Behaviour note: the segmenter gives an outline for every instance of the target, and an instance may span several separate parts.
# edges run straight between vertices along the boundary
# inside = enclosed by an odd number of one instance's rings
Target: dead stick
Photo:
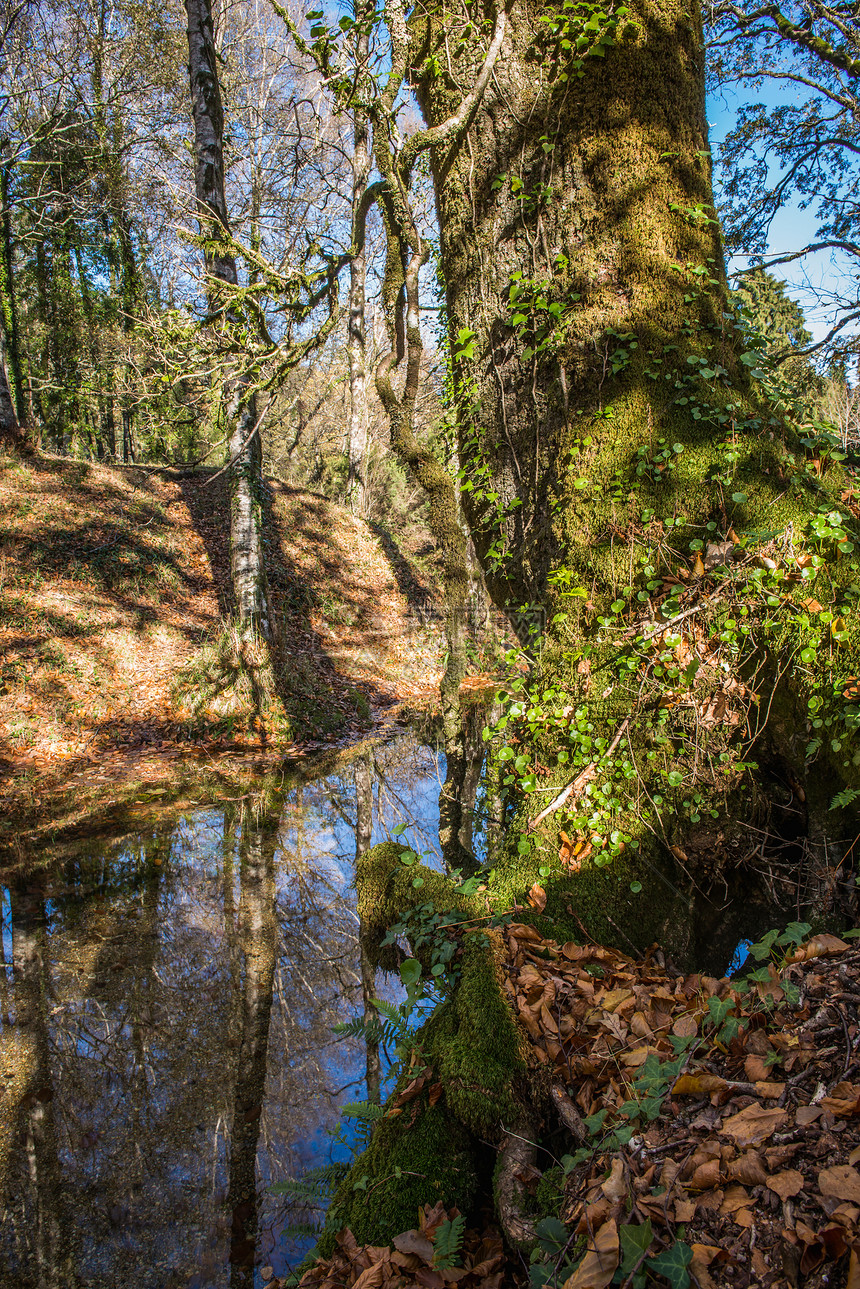
[[[573,792],[579,794],[582,790],[596,775],[599,762],[592,762],[572,781],[567,785],[539,815],[529,822],[529,830],[533,830],[549,815],[561,806]],[[629,724],[631,718],[628,715],[622,723],[604,755],[607,759],[615,751]]]

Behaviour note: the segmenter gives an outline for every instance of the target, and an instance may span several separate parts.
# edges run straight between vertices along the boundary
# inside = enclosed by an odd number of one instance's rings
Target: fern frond
[[[834,810],[844,808],[850,805],[860,797],[860,790],[853,788],[846,788],[834,797],[830,804],[829,810]]]
[[[385,1116],[385,1109],[379,1105],[366,1101],[345,1104],[342,1109],[342,1113],[345,1118],[352,1118],[367,1122],[373,1122]]]
[[[434,1244],[433,1265],[438,1268],[445,1269],[458,1265],[460,1249],[462,1245],[465,1228],[465,1215],[459,1214],[453,1219],[443,1221],[435,1233]]]
[[[391,1025],[397,1026],[400,1031],[406,1028],[407,1023],[406,1018],[401,1008],[385,1000],[375,998],[371,1000],[373,1006]]]
[[[310,1169],[299,1178],[289,1179],[273,1184],[269,1189],[271,1194],[284,1194],[309,1203],[316,1203],[328,1201],[347,1172],[350,1165],[344,1162],[330,1162]]]
[[[363,1017],[356,1017],[348,1022],[340,1022],[332,1027],[332,1032],[338,1037],[356,1037],[363,1036],[365,1029],[365,1022]]]

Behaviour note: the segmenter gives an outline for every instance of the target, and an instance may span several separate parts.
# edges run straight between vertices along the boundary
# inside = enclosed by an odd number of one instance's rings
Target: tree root
[[[551,1099],[561,1121],[571,1134],[578,1145],[583,1146],[590,1140],[590,1135],[577,1109],[570,1097],[566,1095],[560,1087],[553,1085],[550,1092]]]
[[[496,1177],[496,1201],[498,1215],[507,1240],[515,1248],[530,1244],[537,1238],[535,1220],[523,1214],[523,1205],[527,1192],[521,1177],[536,1167],[537,1147],[534,1140],[535,1132],[534,1126],[530,1119],[524,1117],[517,1121],[517,1131],[510,1130],[500,1149]]]

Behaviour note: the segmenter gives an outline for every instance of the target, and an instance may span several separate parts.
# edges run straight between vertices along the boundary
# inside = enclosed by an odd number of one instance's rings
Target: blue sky
[[[789,292],[804,308],[808,328],[816,340],[823,338],[832,324],[831,311],[815,298],[818,293],[837,290],[841,274],[840,258],[829,252],[820,252],[793,263],[775,266],[773,273],[788,284]],[[768,91],[751,89],[736,94],[728,87],[708,97],[707,105],[711,145],[716,162],[720,145],[734,124],[737,107],[743,102],[762,102],[771,107],[797,98],[798,91],[771,84]],[[773,221],[768,250],[774,255],[799,249],[816,238],[817,220],[814,209],[801,210],[795,201],[781,211]],[[741,257],[729,262],[729,269],[744,267],[747,261]]]

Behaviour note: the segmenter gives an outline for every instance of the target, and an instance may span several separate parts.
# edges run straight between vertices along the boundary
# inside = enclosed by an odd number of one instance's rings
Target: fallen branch
[[[595,761],[582,770],[579,775],[566,786],[534,819],[529,822],[529,830],[533,830],[549,815],[565,803],[572,794],[579,795],[588,783],[596,776],[600,761]],[[616,749],[630,722],[631,716],[624,719],[603,757],[609,757]]]
[[[530,1132],[530,1138],[508,1130],[506,1138],[500,1150],[496,1184],[496,1192],[498,1213],[505,1235],[512,1246],[517,1247],[532,1243],[536,1237],[536,1224],[534,1219],[523,1212],[528,1195],[518,1175],[535,1167],[537,1158],[537,1147],[533,1139],[533,1126],[529,1120],[517,1124]]]

